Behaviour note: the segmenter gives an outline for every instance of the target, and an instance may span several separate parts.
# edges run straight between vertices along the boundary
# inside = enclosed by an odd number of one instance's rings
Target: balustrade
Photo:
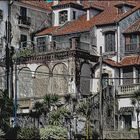
[[[119,94],[129,94],[133,93],[138,90],[140,90],[140,83],[138,84],[124,85],[119,86]]]

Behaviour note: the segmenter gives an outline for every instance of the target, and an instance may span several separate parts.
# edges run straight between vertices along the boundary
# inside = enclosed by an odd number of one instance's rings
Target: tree
[[[7,90],[2,91],[1,89],[0,91],[0,126],[5,132],[9,127],[9,120],[13,113],[13,100],[10,98],[9,97]]]
[[[90,98],[85,99],[87,100],[82,100],[78,105],[76,109],[77,114],[84,116],[86,119],[85,125],[86,127],[86,135],[87,139],[90,139],[89,135],[90,129],[90,121],[92,109],[92,103],[90,99]]]
[[[33,109],[35,109],[35,115],[34,113],[35,116],[34,117],[38,119],[38,127],[39,129],[40,117],[42,114],[44,110],[43,105],[43,103],[39,102],[35,102],[35,105],[34,103]]]
[[[131,103],[134,107],[136,111],[137,115],[137,126],[138,134],[139,140],[140,138],[140,134],[139,125],[139,121],[140,107],[140,90],[139,90],[135,92],[134,91],[134,96],[131,100]]]

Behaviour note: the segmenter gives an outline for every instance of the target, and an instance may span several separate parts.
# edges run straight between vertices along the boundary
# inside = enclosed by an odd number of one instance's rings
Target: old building
[[[14,10],[20,18],[15,20],[13,17],[13,23],[18,23],[18,37],[13,38],[13,45],[21,47],[20,52],[17,53],[18,59],[18,99],[22,113],[28,111],[32,108],[32,104],[37,100],[39,100],[47,93],[63,95],[69,93],[78,97],[79,98],[86,97],[91,94],[97,95],[100,91],[100,86],[99,79],[101,75],[103,80],[102,84],[104,89],[109,85],[113,87],[112,90],[105,90],[110,102],[110,107],[113,104],[112,99],[118,103],[115,107],[110,109],[106,101],[104,108],[108,114],[106,113],[106,118],[110,118],[112,123],[106,121],[105,123],[108,128],[113,129],[121,129],[136,128],[136,114],[134,109],[131,104],[131,95],[135,90],[139,89],[139,54],[139,30],[140,6],[137,1],[92,1],[61,1],[55,1],[48,6],[52,16],[52,22],[47,28],[40,30],[43,25],[42,22],[48,18],[46,10],[44,11],[46,16],[42,15],[42,21],[31,18],[34,22],[28,25],[30,18],[27,18],[27,13],[24,7],[25,3],[22,5],[16,2]],[[98,60],[100,53],[100,46],[102,46],[103,66],[102,64],[102,76],[100,71],[100,66]],[[31,40],[30,35],[35,32],[33,41]],[[21,13],[23,13],[22,17],[19,16],[19,8],[21,8]],[[34,12],[34,17],[41,18]],[[99,118],[93,123],[99,123]],[[23,23],[21,22],[27,20],[27,22]],[[33,15],[28,13],[28,16]],[[21,20],[25,17],[26,20]],[[108,93],[110,92],[114,95]]]

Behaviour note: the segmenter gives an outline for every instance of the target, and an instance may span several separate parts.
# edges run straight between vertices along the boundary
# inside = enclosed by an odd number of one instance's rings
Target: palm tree
[[[44,110],[43,105],[43,103],[37,101],[37,103],[36,101],[33,107],[34,110],[35,108],[35,115],[34,113],[35,116],[33,117],[36,117],[38,121],[38,127],[39,129],[40,117],[42,114]]]
[[[134,97],[131,99],[131,103],[134,107],[136,111],[137,115],[137,124],[138,136],[140,140],[140,136],[139,125],[139,121],[140,107],[140,90],[139,90],[135,92],[134,93]]]
[[[45,117],[47,112],[48,114],[48,123],[50,120],[50,115],[49,114],[51,110],[51,107],[56,105],[59,100],[59,96],[56,94],[46,94],[43,99],[44,101],[43,100],[45,111],[44,109]]]
[[[77,114],[84,116],[86,119],[85,125],[86,127],[86,135],[87,139],[90,139],[89,135],[90,129],[90,122],[91,114],[92,110],[91,112],[92,108],[92,104],[90,98],[86,98],[88,99],[81,101],[78,105],[76,109]]]

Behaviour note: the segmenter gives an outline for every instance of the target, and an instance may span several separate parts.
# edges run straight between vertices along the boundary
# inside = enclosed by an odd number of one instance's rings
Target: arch
[[[33,83],[33,89],[35,97],[42,97],[46,95],[46,94],[50,92],[50,70],[48,66],[44,65],[39,65],[41,66],[38,66],[35,72],[34,83],[33,81],[34,85]]]
[[[80,90],[82,95],[85,95],[90,94],[90,86],[91,72],[91,68],[89,64],[87,63],[83,63],[81,69],[80,85]]]
[[[64,94],[68,92],[68,70],[67,66],[63,63],[59,63],[55,65],[54,64],[53,71],[52,86],[52,92],[56,94],[62,94],[60,95]]]
[[[19,93],[18,97],[21,98],[32,97],[33,95],[32,87],[33,89],[32,84],[33,86],[32,78],[32,74],[31,70],[27,67],[23,67],[22,70],[21,68],[18,74],[18,78],[19,90],[18,94]]]

